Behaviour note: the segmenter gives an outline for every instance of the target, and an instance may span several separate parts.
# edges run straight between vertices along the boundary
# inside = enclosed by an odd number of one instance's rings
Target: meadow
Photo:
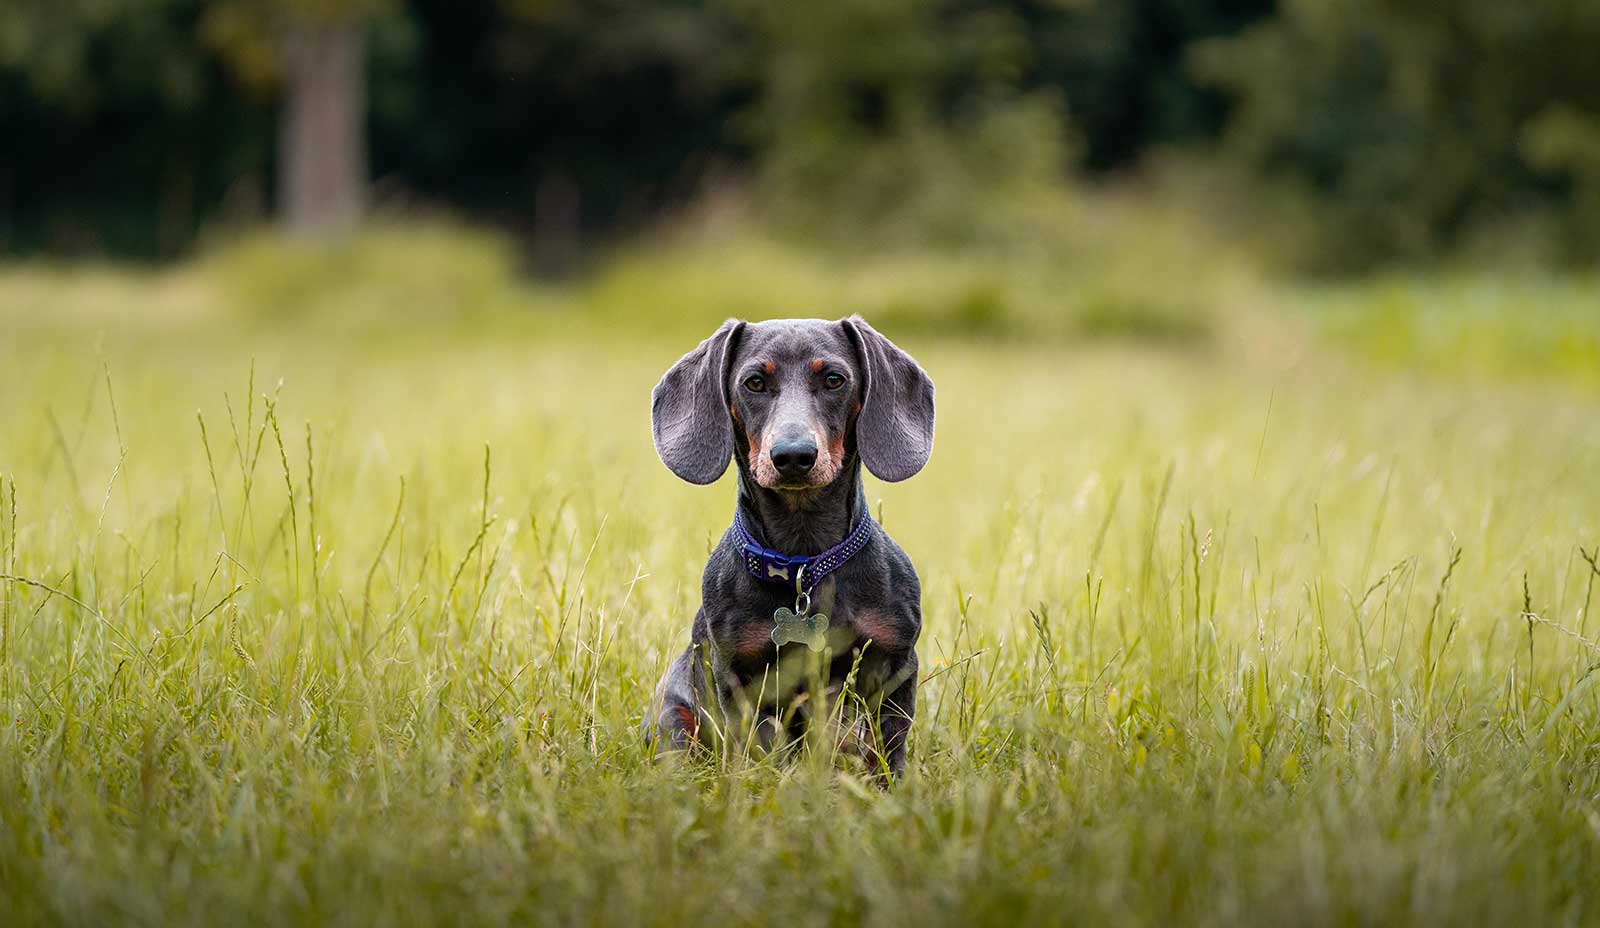
[[[516,276],[498,245],[412,234],[312,257],[261,242],[170,271],[18,265],[0,270],[0,906],[6,924],[695,924],[1600,924],[1600,630],[1600,399],[1593,283],[1533,280],[1497,288],[1426,280],[1301,289],[1125,262],[1015,273],[1014,259],[828,261],[761,244],[646,248],[578,285],[540,288]],[[906,484],[866,483],[873,510],[917,563],[924,589],[923,673],[909,774],[888,794],[816,757],[784,766],[743,758],[658,763],[642,746],[637,726],[662,667],[685,642],[706,553],[731,516],[731,478],[701,489],[674,480],[650,447],[647,393],[665,368],[724,316],[834,315],[858,309],[919,358],[939,386],[934,460]]]

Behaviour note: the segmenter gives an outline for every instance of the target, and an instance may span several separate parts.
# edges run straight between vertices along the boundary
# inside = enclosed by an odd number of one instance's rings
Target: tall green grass
[[[493,289],[506,306],[443,321],[389,326],[340,322],[337,305],[272,326],[239,314],[213,276],[52,281],[18,270],[0,280],[8,336],[0,345],[0,843],[0,908],[9,923],[756,923],[1589,923],[1600,919],[1600,706],[1594,588],[1600,581],[1600,397],[1561,383],[1390,375],[1300,344],[1293,353],[1217,346],[1191,354],[1118,341],[986,339],[890,327],[937,379],[941,411],[933,463],[908,484],[867,483],[873,509],[916,561],[924,586],[923,679],[909,775],[888,795],[817,760],[776,767],[750,760],[661,764],[644,751],[636,727],[661,668],[685,642],[706,554],[730,516],[732,487],[678,484],[653,457],[645,398],[659,373],[698,337],[698,320],[619,326],[621,294],[648,288],[603,279],[538,310],[539,295]],[[797,312],[790,289],[744,312]],[[694,307],[696,290],[670,290],[661,305]],[[816,293],[835,284],[802,269],[793,280]],[[193,309],[155,321],[175,292]],[[761,274],[725,285],[758,295]]]
[[[1318,326],[1332,342],[1380,363],[1440,373],[1468,372],[1513,381],[1555,379],[1594,388],[1600,385],[1600,279],[1593,275],[1551,276],[1525,273],[1493,276],[1478,272],[1428,276],[1389,275],[1372,280],[1317,288],[1306,302]]]

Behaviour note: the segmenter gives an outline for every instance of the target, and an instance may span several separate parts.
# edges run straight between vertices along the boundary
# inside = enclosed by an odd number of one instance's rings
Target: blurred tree
[[[1526,125],[1522,138],[1524,158],[1536,169],[1563,179],[1569,187],[1573,202],[1563,216],[1567,257],[1576,261],[1591,259],[1600,254],[1600,110],[1583,111],[1569,103],[1552,103]]]
[[[224,203],[247,212],[252,176],[266,165],[261,150],[267,115],[261,107],[233,98],[214,56],[196,40],[202,0],[12,0],[0,4],[0,189],[0,251],[27,251],[43,248],[66,253],[176,254],[191,240],[204,214]]]
[[[366,139],[367,101],[366,84],[367,34],[373,15],[390,10],[388,0],[213,0],[205,20],[205,36],[228,57],[242,81],[257,87],[279,86],[283,98],[277,155],[279,212],[288,230],[299,236],[318,236],[342,233],[356,224],[364,213],[368,173]]]
[[[1188,36],[1230,28],[1232,9],[1270,0],[826,0],[802,8],[738,0],[16,0],[0,4],[0,112],[10,145],[0,161],[0,237],[0,247],[74,249],[171,255],[186,245],[204,220],[224,213],[248,217],[268,193],[296,231],[342,229],[361,211],[369,177],[387,197],[446,203],[524,235],[542,269],[571,270],[596,232],[631,229],[731,178],[755,177],[768,205],[805,228],[896,225],[899,235],[948,238],[972,235],[984,191],[1055,178],[1070,161],[1062,106],[1088,127],[1086,152],[1096,168],[1129,163],[1150,142],[1209,132],[1206,113],[1222,97],[1171,77]]]
[[[1589,175],[1587,146],[1573,119],[1549,116],[1551,104],[1566,100],[1579,110],[1600,113],[1600,70],[1593,65],[1600,43],[1600,4],[1590,0],[1542,0],[1533,4],[1498,0],[1287,0],[1279,16],[1236,37],[1202,45],[1194,57],[1197,74],[1238,95],[1241,104],[1227,134],[1233,151],[1268,177],[1285,178],[1315,198],[1313,214],[1324,231],[1319,263],[1339,267],[1436,254],[1472,234],[1542,205],[1577,219],[1567,195]],[[1594,232],[1569,229],[1568,244],[1576,247]],[[1551,172],[1571,174],[1564,184]],[[1600,217],[1578,220],[1584,227]]]
[[[729,178],[752,185],[773,216],[806,231],[872,240],[976,241],[1007,220],[989,207],[1084,166],[1099,171],[1133,166],[1154,146],[1198,147],[1225,131],[1225,150],[1268,188],[1292,187],[1319,233],[1321,264],[1339,267],[1434,255],[1531,216],[1558,233],[1568,258],[1600,255],[1600,74],[1591,63],[1600,32],[1596,0],[1281,0],[822,0],[801,6],[749,0],[0,0],[0,249],[174,256],[216,216],[251,218],[270,197],[295,231],[340,230],[360,216],[371,184],[386,201],[442,203],[523,236],[538,267],[561,272],[579,266],[590,243],[678,209]]]
[[[413,4],[429,42],[425,93],[441,120],[430,124],[429,140],[440,159],[430,157],[429,174],[446,185],[471,188],[474,205],[524,233],[536,267],[549,273],[568,273],[580,264],[586,230],[634,227],[699,195],[709,183],[748,158],[748,150],[727,127],[727,115],[749,91],[730,65],[735,53],[733,24],[713,3],[652,0],[495,0],[491,3],[418,0]],[[457,154],[467,154],[491,180],[458,177]],[[449,126],[460,127],[460,136],[446,138]]]
[[[1230,102],[1227,94],[1196,81],[1187,69],[1187,55],[1197,43],[1209,38],[1234,34],[1274,13],[1278,0],[1012,0],[1011,5],[1025,24],[1031,58],[1024,75],[1025,86],[1059,88],[1065,99],[1069,115],[1084,140],[1083,164],[1093,172],[1126,167],[1137,160],[1150,146],[1213,138],[1222,127]]]
[[[933,0],[845,0],[803,5],[765,3],[760,0],[724,0],[723,7],[740,29],[739,71],[754,88],[750,103],[740,111],[738,125],[757,150],[763,191],[779,216],[811,232],[838,238],[960,241],[983,237],[986,201],[1028,184],[1058,180],[1068,164],[1064,114],[1053,91],[1023,94],[1019,83],[1030,56],[1022,21],[1002,5]]]

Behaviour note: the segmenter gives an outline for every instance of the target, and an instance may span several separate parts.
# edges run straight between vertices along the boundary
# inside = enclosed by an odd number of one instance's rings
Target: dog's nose
[[[781,441],[776,443],[771,447],[770,456],[772,462],[783,477],[798,477],[807,474],[815,463],[818,451],[817,446],[813,440],[807,438]]]

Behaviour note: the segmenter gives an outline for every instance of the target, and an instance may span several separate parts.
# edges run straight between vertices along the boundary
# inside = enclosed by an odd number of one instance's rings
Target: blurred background
[[[1194,346],[1215,342],[1255,307],[1311,325],[1377,357],[1586,372],[1597,357],[1593,274],[1600,247],[1600,4],[1585,0],[839,0],[801,4],[717,0],[14,0],[0,7],[0,254],[10,271],[10,300],[34,300],[32,316],[85,312],[83,294],[58,289],[67,268],[138,275],[184,267],[211,289],[204,302],[262,323],[348,312],[364,322],[558,311],[701,322],[729,315],[866,313],[905,331],[1128,338]],[[181,311],[171,297],[124,291],[112,316]]]

